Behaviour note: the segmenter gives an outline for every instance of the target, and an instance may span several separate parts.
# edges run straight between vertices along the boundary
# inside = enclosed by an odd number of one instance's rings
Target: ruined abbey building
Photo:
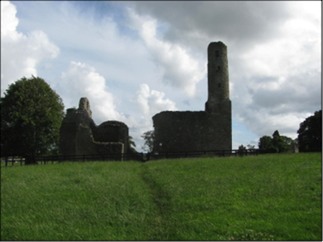
[[[176,112],[164,111],[153,116],[153,123],[155,132],[154,149],[154,153],[163,153],[217,151],[231,151],[232,147],[231,114],[231,102],[229,98],[229,82],[227,52],[227,47],[221,42],[214,42],[209,44],[208,49],[208,99],[205,105],[205,111],[192,112],[188,111],[184,112]],[[129,133],[127,125],[118,121],[110,121],[104,122],[98,126],[93,121],[89,102],[87,98],[81,98],[78,109],[74,108],[67,109],[67,113],[62,123],[60,131],[60,151],[63,156],[97,155],[108,156],[112,154],[117,154],[121,157],[125,154],[131,152],[129,145]]]
[[[63,156],[98,155],[106,156],[117,155],[119,160],[122,156],[122,155],[130,151],[129,146],[129,133],[127,125],[118,121],[108,121],[104,122],[98,126],[93,121],[89,102],[87,98],[81,98],[80,100],[78,109],[72,108],[68,109],[65,117],[62,122],[60,130],[60,151]]]
[[[167,111],[161,112],[153,116],[153,122],[155,134],[154,147],[154,152],[158,153],[195,152],[232,150],[232,135],[231,102],[229,96],[229,78],[228,69],[227,48],[225,44],[221,42],[211,42],[208,47],[208,99],[205,105],[205,111],[191,112],[192,111],[179,112]]]

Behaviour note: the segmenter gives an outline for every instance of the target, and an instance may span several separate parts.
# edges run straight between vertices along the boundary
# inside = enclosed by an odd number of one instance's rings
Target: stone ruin
[[[182,112],[164,111],[153,116],[153,122],[155,135],[154,144],[154,153],[163,153],[217,151],[231,151],[232,147],[231,102],[229,98],[229,78],[228,69],[227,48],[225,44],[221,42],[211,42],[208,47],[208,99],[205,105],[205,111],[192,112],[188,111]]]
[[[205,105],[205,111],[201,111],[193,112],[189,111],[181,112],[164,111],[152,116],[155,135],[153,153],[167,153],[198,152],[219,151],[231,151],[232,147],[232,126],[231,101],[229,97],[229,78],[228,69],[227,48],[225,44],[221,42],[211,42],[208,47],[208,99]],[[63,155],[99,155],[108,156],[112,154],[117,154],[121,155],[125,153],[130,152],[128,128],[126,124],[116,121],[110,121],[104,122],[98,126],[93,121],[89,102],[87,98],[80,98],[79,109],[73,108],[67,109],[67,113],[62,123],[60,131],[60,150]]]
[[[92,156],[101,155],[104,157],[108,157],[112,155],[117,155],[118,159],[122,157],[123,154],[130,151],[129,142],[129,133],[127,125],[118,121],[108,121],[104,122],[98,126],[95,123],[92,118],[92,114],[89,101],[85,96],[80,99],[78,109],[74,108],[69,108],[63,121],[60,130],[60,151],[63,156],[74,156],[87,155]]]

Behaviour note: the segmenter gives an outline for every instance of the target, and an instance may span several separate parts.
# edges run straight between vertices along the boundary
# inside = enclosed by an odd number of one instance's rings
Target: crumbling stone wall
[[[155,134],[154,147],[154,152],[159,153],[182,152],[217,151],[218,150],[232,150],[232,136],[231,103],[229,96],[229,81],[227,57],[227,47],[221,42],[214,42],[209,44],[208,49],[208,99],[205,106],[205,111],[192,112],[188,111],[182,112],[176,112],[164,111],[153,116],[153,122]]]
[[[63,155],[95,155],[100,154],[102,155],[119,154],[127,153],[129,146],[129,133],[127,125],[118,121],[107,121],[98,126],[93,121],[89,102],[87,98],[81,98],[80,100],[78,109],[72,108],[68,109],[65,117],[62,122],[60,130],[60,150]]]

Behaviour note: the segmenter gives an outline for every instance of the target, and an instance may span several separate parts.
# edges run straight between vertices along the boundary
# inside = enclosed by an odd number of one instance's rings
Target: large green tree
[[[2,156],[21,156],[26,158],[26,164],[31,164],[35,162],[35,157],[38,155],[48,154],[57,151],[59,136],[59,130],[64,114],[64,106],[62,100],[56,92],[41,78],[32,76],[28,79],[24,77],[9,86],[1,100],[1,140]]]
[[[302,152],[321,152],[322,150],[322,110],[315,112],[315,114],[314,115],[307,118],[300,124],[300,127],[298,131],[298,135],[299,151]]]

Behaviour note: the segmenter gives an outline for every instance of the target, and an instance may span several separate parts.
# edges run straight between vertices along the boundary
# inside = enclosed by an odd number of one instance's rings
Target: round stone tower
[[[228,65],[227,52],[227,48],[225,44],[221,42],[211,42],[208,47],[208,99],[205,106],[205,111],[210,112],[219,112],[225,103],[230,102],[229,95],[229,82]]]
[[[185,111],[187,112],[175,112],[167,111],[161,112],[153,116],[153,120],[155,135],[153,151],[160,154],[165,153],[181,153],[218,151],[231,153],[232,147],[232,121],[231,102],[229,96],[229,83],[228,68],[227,49],[226,45],[221,42],[211,42],[208,47],[208,99],[205,105],[205,111],[195,112]]]

